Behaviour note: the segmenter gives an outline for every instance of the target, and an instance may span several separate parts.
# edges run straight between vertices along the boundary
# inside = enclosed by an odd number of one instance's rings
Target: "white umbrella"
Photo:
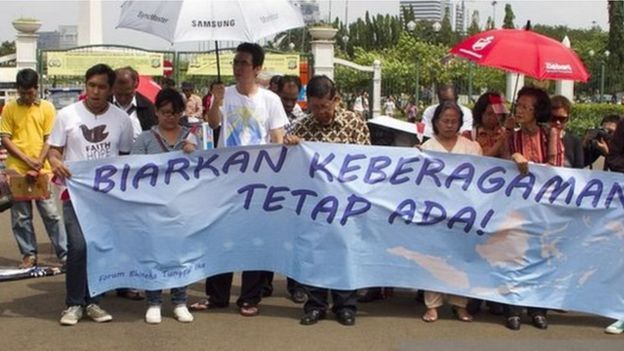
[[[126,28],[152,34],[167,40],[172,43],[179,42],[216,40],[248,41],[253,42],[270,35],[290,29],[305,26],[300,10],[295,7],[287,0],[184,0],[182,1],[126,1],[122,6],[122,10],[117,28]],[[217,64],[218,62],[218,47],[217,49]]]

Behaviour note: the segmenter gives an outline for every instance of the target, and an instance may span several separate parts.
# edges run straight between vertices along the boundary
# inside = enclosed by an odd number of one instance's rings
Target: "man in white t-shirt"
[[[233,68],[236,84],[226,88],[221,84],[215,85],[213,89],[213,102],[205,118],[212,128],[221,127],[219,142],[219,147],[229,147],[249,145],[260,145],[272,143],[282,144],[283,140],[285,127],[289,122],[279,97],[269,90],[261,88],[256,81],[258,75],[261,71],[264,60],[264,51],[258,44],[248,43],[242,43],[237,48],[233,63]],[[254,316],[259,313],[258,306],[262,296],[262,289],[266,273],[259,271],[245,271],[242,276],[241,294],[237,302],[240,309],[240,314],[244,316]],[[217,307],[224,307],[228,305],[233,273],[227,273],[208,278],[206,282],[206,292],[209,299],[192,305],[191,308],[196,310]]]
[[[130,153],[133,139],[133,129],[131,120],[125,112],[108,101],[115,79],[115,73],[108,65],[98,64],[86,71],[86,99],[70,105],[59,111],[51,134],[48,139],[50,147],[48,158],[55,176],[62,179],[72,177],[65,163],[67,161],[91,160],[113,157]],[[83,311],[96,322],[109,322],[113,317],[98,306],[100,296],[91,297],[88,290],[87,279],[86,248],[84,236],[70,200],[63,203],[63,211],[68,243],[66,282],[66,308],[59,322],[63,325],[75,325],[82,317]]]
[[[458,98],[456,90],[453,85],[442,85],[437,89],[438,102],[449,101],[457,102]],[[439,103],[428,107],[423,111],[422,121],[425,125],[424,136],[430,138],[434,136],[433,127],[431,122],[435,109],[438,107]],[[463,114],[463,124],[460,130],[460,134],[465,131],[471,131],[473,127],[473,120],[472,111],[468,108],[462,105],[459,105]]]

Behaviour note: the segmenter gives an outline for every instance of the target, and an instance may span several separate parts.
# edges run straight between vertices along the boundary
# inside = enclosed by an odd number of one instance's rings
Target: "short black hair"
[[[262,66],[264,61],[265,55],[264,49],[259,45],[255,43],[251,43],[245,42],[237,46],[236,52],[240,52],[249,53],[252,57],[252,63],[254,68],[260,66]]]
[[[105,64],[96,64],[87,70],[85,76],[85,82],[89,80],[92,77],[96,75],[106,75],[109,87],[113,87],[116,77],[115,71],[109,66]]]
[[[34,88],[38,88],[38,74],[34,69],[26,68],[19,71],[16,76],[16,84],[17,88],[28,89]]]
[[[119,68],[115,70],[115,73],[118,74],[122,72],[128,72],[135,83],[139,81],[139,73],[133,68],[129,66],[124,67],[120,68]]]
[[[277,84],[279,87],[279,84],[281,80],[283,77],[280,75],[276,75],[272,76],[269,82],[269,84]]]
[[[458,96],[457,91],[455,86],[451,84],[442,84],[444,85],[440,85],[437,90],[437,96],[439,101],[443,101],[441,97],[443,93],[450,89],[450,91],[451,89],[455,98],[454,99],[456,102],[458,98]]]
[[[332,100],[336,95],[336,88],[334,82],[330,78],[325,75],[316,75],[308,82],[306,90],[306,95],[308,99],[313,97],[316,98],[323,98],[327,96]]]
[[[547,93],[542,89],[537,87],[531,86],[524,86],[518,93],[518,99],[522,96],[530,96],[534,97],[536,101],[535,106],[533,106],[534,110],[535,116],[537,123],[546,123],[551,120],[552,108],[551,101]]]
[[[489,91],[480,95],[472,109],[473,123],[474,127],[482,125],[482,117],[490,103],[490,96],[496,96],[500,97],[502,95],[496,91]]]
[[[557,109],[562,108],[569,114],[571,113],[572,105],[571,101],[569,99],[562,95],[558,95],[551,97],[551,109],[553,110]]]
[[[621,116],[617,114],[610,114],[603,117],[600,123],[601,125],[605,123],[616,123],[616,124],[621,120]]]
[[[449,109],[455,109],[459,114],[459,123],[457,131],[458,133],[461,128],[463,124],[463,113],[460,106],[456,102],[452,101],[444,101],[439,104],[435,110],[431,121],[434,132],[436,136],[439,132],[436,125],[437,120],[440,118],[443,112]]]
[[[171,103],[175,113],[179,113],[185,110],[185,104],[183,99],[181,95],[177,90],[170,88],[165,88],[160,90],[156,97],[154,106],[155,105],[156,109],[159,109],[166,105],[166,104]]]
[[[297,86],[299,91],[301,91],[302,85],[301,81],[299,77],[294,75],[284,75],[286,76],[282,76],[278,83],[278,92],[282,91],[285,85],[291,83],[296,85]]]

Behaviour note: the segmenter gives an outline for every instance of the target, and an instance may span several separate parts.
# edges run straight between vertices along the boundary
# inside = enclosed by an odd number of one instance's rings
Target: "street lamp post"
[[[442,26],[440,22],[437,21],[432,24],[432,28],[434,32],[434,38],[436,39],[433,41],[437,44],[438,39],[437,41],[438,34],[440,31]]]
[[[349,40],[350,39],[348,35],[345,34],[342,38],[345,53],[347,53],[347,44]]]
[[[609,56],[610,56],[610,52],[609,50],[605,50],[603,54],[603,56],[600,61],[601,62],[601,66],[600,87],[600,92],[599,90],[600,101],[598,102],[603,103],[604,101],[604,94],[605,72],[605,68],[606,62]],[[592,57],[596,54],[594,50],[590,50],[589,53],[590,57]]]
[[[495,27],[491,29],[497,28],[496,27],[496,6],[498,2],[496,1],[492,1],[491,3],[493,10],[493,15],[492,19],[493,27]]]
[[[433,23],[432,28],[433,29],[436,40],[435,39],[437,45],[437,39],[438,33],[441,29],[442,26],[441,26],[440,22],[437,21]],[[431,79],[432,85],[431,89],[432,95],[435,95],[436,89],[436,79],[434,78],[434,74],[433,67],[430,69],[432,70]]]
[[[601,76],[600,95],[601,103],[605,102],[604,101],[604,91],[605,71],[605,67],[606,61],[610,55],[610,51],[608,50],[607,49],[604,53],[604,57],[601,61]]]
[[[415,93],[414,95],[417,106],[420,98],[419,93],[420,95],[420,84],[419,80],[420,66],[420,59],[419,56],[416,60],[415,84]],[[412,20],[407,23],[407,28],[412,34],[416,28],[416,23]]]

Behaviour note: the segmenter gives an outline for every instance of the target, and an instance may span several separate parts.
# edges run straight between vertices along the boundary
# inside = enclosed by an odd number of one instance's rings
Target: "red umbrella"
[[[553,39],[529,30],[517,29],[495,29],[476,34],[461,42],[451,49],[451,53],[468,59],[480,65],[497,68],[516,73],[523,74],[537,79],[570,80],[586,82],[590,76],[582,62],[574,51]]]
[[[139,93],[147,98],[153,103],[155,102],[156,96],[161,89],[161,87],[155,82],[154,82],[150,76],[145,76],[141,75],[139,78],[139,83],[137,89]]]

